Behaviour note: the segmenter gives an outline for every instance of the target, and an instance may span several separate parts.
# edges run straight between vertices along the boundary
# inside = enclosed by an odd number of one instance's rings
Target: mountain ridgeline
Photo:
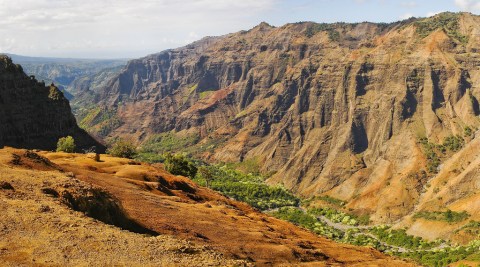
[[[464,156],[472,158],[460,168],[458,158],[452,156],[476,146],[475,129],[479,127],[480,71],[480,17],[467,13],[443,13],[430,18],[414,19],[389,24],[357,23],[320,24],[305,22],[276,27],[263,23],[249,30],[218,37],[208,37],[184,47],[165,51],[132,61],[92,97],[95,108],[82,115],[82,124],[96,134],[106,137],[130,136],[140,143],[166,133],[185,139],[195,136],[195,153],[209,160],[233,162],[255,160],[265,173],[273,173],[268,182],[281,184],[303,196],[326,194],[345,201],[348,208],[356,212],[370,214],[373,222],[393,222],[417,210],[446,206],[458,209],[459,202],[475,196],[478,185],[472,186],[471,176],[480,169],[473,153]],[[437,182],[446,173],[453,179]],[[466,208],[473,216],[479,212]],[[438,184],[438,188],[428,187],[431,183]]]
[[[39,82],[32,76],[26,75],[20,65],[13,64],[12,60],[6,56],[0,56],[0,125],[2,125],[0,132],[0,147],[9,146],[27,148],[45,149],[50,150],[55,149],[59,138],[69,135],[73,136],[76,142],[78,149],[83,149],[95,146],[101,150],[105,148],[96,141],[83,130],[78,127],[75,118],[71,112],[69,103],[60,90],[55,85],[47,86],[43,83]]]

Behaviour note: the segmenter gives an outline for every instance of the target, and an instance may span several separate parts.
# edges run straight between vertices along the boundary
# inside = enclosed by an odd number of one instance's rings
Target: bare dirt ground
[[[102,155],[100,163],[82,154],[73,154],[38,152],[50,160],[45,163],[41,160],[27,158],[24,150],[2,149],[0,153],[0,181],[8,182],[14,189],[0,189],[0,261],[14,265],[22,264],[43,266],[86,265],[134,265],[235,266],[249,265],[270,266],[308,265],[313,266],[414,266],[414,264],[394,259],[372,249],[336,243],[320,237],[286,222],[272,218],[253,209],[246,204],[234,201],[208,189],[199,187],[186,178],[169,174],[160,167]],[[136,232],[127,231],[92,219],[85,214]],[[155,238],[143,233],[159,233]],[[16,163],[13,154],[22,155]],[[84,212],[74,211],[67,206]]]
[[[47,170],[55,168],[37,162],[31,162],[23,157],[24,151],[15,151],[9,149],[0,151],[0,266],[227,266],[244,265],[244,262],[227,259],[219,253],[205,247],[195,245],[190,242],[167,235],[153,236],[135,233],[101,222],[86,216],[82,212],[74,211],[62,203],[62,197],[55,194],[84,192],[91,194],[95,188],[70,176],[55,170]],[[22,156],[18,165],[11,164],[12,152]]]

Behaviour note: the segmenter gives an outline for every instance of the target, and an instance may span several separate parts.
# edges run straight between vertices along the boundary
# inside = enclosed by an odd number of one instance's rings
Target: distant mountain
[[[77,94],[79,89],[74,84],[77,79],[82,80],[90,78],[107,69],[116,69],[126,64],[127,59],[87,59],[65,58],[35,57],[31,57],[12,54],[5,54],[8,56],[17,64],[21,64],[25,72],[30,75],[34,75],[39,80],[43,80],[48,84],[53,82],[54,84],[64,91],[68,92],[69,96],[68,98],[71,99]],[[83,86],[81,89],[85,89]]]
[[[14,64],[10,58],[6,56],[0,56],[0,126],[0,147],[6,146],[10,146],[22,148],[33,148],[50,150],[55,149],[59,138],[69,135],[73,136],[77,145],[78,150],[85,149],[95,146],[101,151],[105,148],[84,131],[78,127],[75,118],[71,112],[68,100],[64,96],[62,92],[55,86],[51,85],[46,87],[44,82],[39,82],[34,78],[25,74],[22,68],[19,64]]]

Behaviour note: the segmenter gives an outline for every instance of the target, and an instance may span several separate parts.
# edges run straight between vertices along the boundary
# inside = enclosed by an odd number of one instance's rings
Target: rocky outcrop
[[[443,13],[434,17],[387,24],[360,23],[356,24],[317,24],[308,22],[291,24],[276,28],[264,23],[250,30],[214,38],[207,38],[182,48],[170,50],[129,62],[122,72],[97,94],[97,103],[114,110],[119,123],[104,135],[115,136],[131,136],[142,142],[153,134],[172,131],[182,134],[200,134],[203,144],[215,139],[219,146],[211,153],[202,155],[219,161],[241,161],[247,159],[257,159],[265,172],[275,173],[268,181],[281,184],[304,196],[326,194],[347,201],[347,207],[359,212],[371,214],[374,221],[394,221],[411,212],[434,170],[427,168],[428,162],[419,140],[425,138],[438,145],[450,135],[463,135],[464,127],[479,127],[480,70],[480,17],[467,13]]]
[[[26,75],[20,65],[13,64],[10,58],[6,56],[0,56],[0,126],[0,147],[7,146],[26,148],[49,149],[47,150],[56,149],[56,144],[59,138],[70,135],[76,140],[77,149],[83,149],[95,146],[100,150],[104,149],[102,145],[97,142],[84,131],[77,126],[76,121],[71,112],[68,100],[64,97],[62,92],[55,85],[46,86],[33,78]]]

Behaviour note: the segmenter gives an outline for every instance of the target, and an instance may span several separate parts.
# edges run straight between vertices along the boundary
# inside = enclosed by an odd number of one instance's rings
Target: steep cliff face
[[[98,143],[85,132],[77,126],[76,121],[70,110],[69,102],[55,86],[47,86],[26,75],[20,65],[13,64],[10,58],[5,56],[0,56],[0,126],[0,147],[9,146],[27,148],[50,149],[55,149],[57,141],[60,137],[70,135],[74,137],[78,149],[87,148],[93,146],[97,146],[100,150],[104,147]]]
[[[326,194],[348,201],[348,207],[359,212],[370,213],[374,221],[395,221],[413,210],[428,180],[435,175],[439,166],[426,153],[420,141],[426,138],[432,143],[441,144],[447,137],[459,135],[463,137],[465,127],[475,128],[479,126],[480,70],[480,17],[465,13],[444,13],[427,19],[416,19],[390,24],[330,24],[298,23],[275,28],[263,23],[250,30],[215,38],[207,38],[182,48],[166,51],[129,62],[122,72],[99,92],[96,101],[104,110],[93,115],[109,114],[116,119],[105,129],[105,121],[92,120],[91,128],[109,136],[132,136],[140,142],[146,140],[153,134],[172,131],[181,135],[198,134],[203,144],[216,143],[216,149],[202,156],[223,161],[241,161],[249,158],[258,160],[265,172],[275,172],[269,182],[282,184],[300,194],[307,196]]]

